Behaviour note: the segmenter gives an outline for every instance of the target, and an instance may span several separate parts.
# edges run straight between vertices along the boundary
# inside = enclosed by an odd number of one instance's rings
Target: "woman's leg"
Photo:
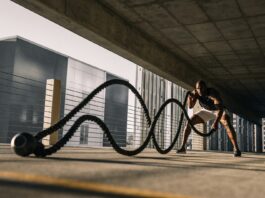
[[[224,112],[223,116],[222,116],[220,121],[222,125],[223,125],[226,130],[228,136],[230,140],[233,145],[235,151],[239,151],[240,150],[238,145],[237,142],[236,133],[233,126],[232,125],[230,121],[230,117],[225,113]]]
[[[181,148],[176,152],[182,153],[180,152],[185,152],[186,150],[186,143],[191,132],[191,128],[189,124],[187,123],[184,130],[184,135]],[[204,123],[204,120],[200,117],[198,115],[194,115],[193,117],[192,115],[191,122],[194,125],[202,123]]]

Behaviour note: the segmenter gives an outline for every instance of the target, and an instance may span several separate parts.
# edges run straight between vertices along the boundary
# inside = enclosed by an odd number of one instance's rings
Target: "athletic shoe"
[[[241,151],[239,150],[235,150],[234,153],[234,157],[241,157]]]
[[[181,149],[183,148],[179,149],[175,152],[178,154],[186,154],[186,149]]]

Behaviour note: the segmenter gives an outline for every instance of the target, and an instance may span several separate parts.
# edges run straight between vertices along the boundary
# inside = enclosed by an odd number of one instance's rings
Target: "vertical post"
[[[194,132],[192,130],[192,149],[195,150],[204,150],[208,149],[206,147],[206,138],[202,137],[198,135]],[[196,127],[198,130],[205,132],[206,130],[206,125],[204,124],[197,124]],[[194,107],[193,110],[193,114],[200,110],[201,107],[199,106],[198,102],[197,102]]]
[[[255,152],[261,153],[259,152],[264,152],[264,144],[265,138],[263,134],[261,133],[264,133],[264,126],[262,125],[255,124],[254,126],[255,136],[256,134],[255,140],[256,148]],[[263,122],[265,121],[262,118]]]
[[[60,106],[61,94],[60,96],[61,88],[61,84],[60,80],[50,79],[49,78],[46,82],[46,91],[45,100],[44,117],[44,121],[43,128],[47,128],[55,124],[60,118]],[[42,141],[44,145],[54,145],[58,140],[58,130],[50,135],[46,136]]]

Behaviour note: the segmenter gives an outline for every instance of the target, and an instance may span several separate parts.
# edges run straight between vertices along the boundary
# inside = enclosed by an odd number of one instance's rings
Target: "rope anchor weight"
[[[203,133],[199,131],[193,126],[185,108],[187,101],[188,96],[191,92],[187,92],[183,104],[176,99],[172,98],[165,101],[159,109],[154,118],[153,123],[150,117],[149,112],[143,99],[137,90],[129,82],[122,80],[118,79],[114,79],[105,82],[92,91],[87,97],[72,110],[62,119],[52,126],[44,130],[39,132],[34,136],[28,133],[23,133],[17,134],[12,138],[11,143],[11,148],[17,155],[25,157],[31,155],[29,154],[34,154],[38,157],[44,157],[48,155],[55,153],[61,149],[70,139],[81,124],[86,121],[91,121],[96,123],[104,132],[108,138],[111,144],[115,151],[123,155],[130,156],[136,155],[143,151],[147,146],[151,138],[157,151],[162,154],[166,154],[172,150],[179,136],[184,115],[192,129],[199,135],[205,137],[210,136],[214,132],[213,128],[209,133]],[[147,136],[142,145],[134,150],[127,150],[119,146],[116,142],[108,128],[104,122],[99,118],[95,116],[91,115],[83,115],[77,119],[68,131],[59,141],[49,148],[45,148],[41,141],[44,137],[51,134],[61,128],[77,113],[89,102],[101,91],[112,85],[121,85],[125,86],[131,90],[135,95],[139,101],[141,106],[143,109],[146,120],[149,127],[149,131]],[[170,103],[175,103],[180,107],[182,111],[177,131],[173,140],[169,147],[163,150],[159,145],[156,139],[154,132],[156,124],[161,114],[168,104],[172,104]]]

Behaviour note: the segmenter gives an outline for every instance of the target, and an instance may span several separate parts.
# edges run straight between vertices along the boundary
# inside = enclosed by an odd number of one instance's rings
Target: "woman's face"
[[[196,83],[196,88],[195,86],[196,92],[197,92],[199,96],[206,96],[207,92],[207,88],[204,84],[200,83]]]

